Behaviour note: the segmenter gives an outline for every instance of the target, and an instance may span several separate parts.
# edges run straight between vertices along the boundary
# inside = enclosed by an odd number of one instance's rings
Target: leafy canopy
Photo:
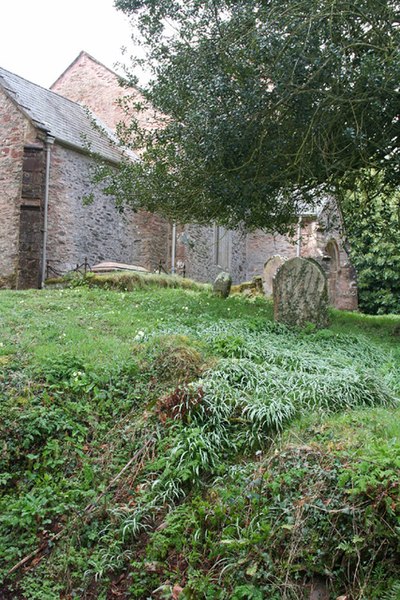
[[[372,169],[384,186],[395,187],[399,180],[399,121],[400,39],[399,24],[400,4],[395,0],[287,0],[116,0],[115,6],[135,18],[153,68],[153,79],[146,98],[166,116],[158,130],[149,133],[140,131],[136,123],[124,133],[144,150],[141,163],[123,168],[118,178],[111,181],[110,191],[123,201],[129,198],[134,207],[155,210],[180,221],[207,223],[214,220],[231,227],[243,224],[248,227],[283,230],[301,207],[312,204],[324,194],[350,189]]]
[[[399,251],[400,229],[400,193],[398,192],[388,198],[378,192],[373,194],[358,185],[351,194],[346,194],[341,203],[346,223],[346,232],[351,248],[352,262],[356,269],[358,274],[359,307],[364,312],[372,314],[384,314],[389,313],[400,314],[400,255]]]

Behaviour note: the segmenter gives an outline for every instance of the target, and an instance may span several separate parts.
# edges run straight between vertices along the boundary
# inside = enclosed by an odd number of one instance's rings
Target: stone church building
[[[40,287],[47,265],[59,272],[65,272],[87,258],[90,264],[106,260],[137,264],[153,271],[161,261],[168,270],[184,263],[187,276],[200,281],[211,281],[221,269],[230,271],[235,282],[241,282],[263,274],[264,265],[273,255],[288,258],[298,255],[315,258],[328,274],[330,301],[336,307],[351,310],[357,308],[355,276],[342,243],[339,229],[332,218],[332,203],[322,203],[317,212],[301,215],[294,238],[260,232],[229,231],[217,226],[204,227],[193,224],[174,227],[158,216],[143,212],[134,214],[128,207],[120,214],[113,204],[112,199],[90,185],[93,162],[89,149],[116,167],[121,160],[121,151],[113,145],[113,133],[118,123],[126,119],[122,105],[126,97],[142,101],[141,93],[135,88],[121,87],[119,76],[86,53],[82,52],[48,90],[40,87],[0,68],[0,287]],[[141,126],[154,129],[158,121],[157,113],[150,107],[140,114]],[[85,206],[81,198],[93,192],[94,202]],[[93,119],[103,124],[98,128],[93,127]]]

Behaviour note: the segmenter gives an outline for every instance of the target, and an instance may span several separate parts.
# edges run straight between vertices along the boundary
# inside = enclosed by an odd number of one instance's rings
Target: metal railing
[[[177,265],[175,269],[175,274],[182,276],[184,279],[186,276],[186,267],[185,263],[178,261]],[[166,269],[161,259],[160,259],[156,272],[159,274],[164,273],[168,275],[173,273],[166,270]]]
[[[61,277],[67,273],[75,272],[84,275],[91,271],[91,267],[86,256],[82,264],[77,263],[75,268],[63,272],[51,265],[53,261],[49,260],[46,261],[46,279],[53,277]],[[186,278],[186,266],[184,262],[178,261],[175,271],[176,274]],[[166,269],[162,260],[160,259],[157,267],[154,272],[159,274],[164,273],[168,275],[172,273]]]
[[[53,261],[47,260],[46,267],[46,278],[48,279],[51,277],[61,277],[67,273],[60,271],[54,267],[50,263]],[[76,272],[85,275],[91,270],[91,268],[86,256],[82,264],[77,263],[75,268],[69,270],[68,272]]]

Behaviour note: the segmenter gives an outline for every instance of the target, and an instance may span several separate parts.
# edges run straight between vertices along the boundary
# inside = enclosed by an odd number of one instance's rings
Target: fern
[[[400,580],[398,580],[392,584],[389,590],[386,591],[383,596],[382,600],[400,600]]]

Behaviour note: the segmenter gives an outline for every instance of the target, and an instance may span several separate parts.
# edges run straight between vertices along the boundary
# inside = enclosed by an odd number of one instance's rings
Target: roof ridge
[[[68,98],[57,92],[56,92],[49,88],[45,87],[17,74],[2,67],[0,67],[0,74],[2,70],[3,71],[17,78],[27,82],[27,83],[43,90],[47,93],[60,97],[64,100],[74,105],[80,106],[83,107],[83,105]]]
[[[85,56],[108,71],[114,75],[119,79],[124,80],[128,82],[128,80],[106,65],[97,59],[85,50],[81,50],[74,60],[69,64],[59,76],[52,84],[49,89],[52,89],[56,85],[69,70],[72,66],[78,62],[81,57]],[[129,86],[135,88],[135,86]]]
[[[32,122],[34,126],[51,134],[60,142],[74,147],[85,153],[93,152],[112,162],[120,162],[124,155],[136,161],[138,157],[126,148],[120,146],[115,132],[87,107],[71,100],[54,91],[34,83],[0,66],[0,87],[4,92],[16,105],[21,112]]]

